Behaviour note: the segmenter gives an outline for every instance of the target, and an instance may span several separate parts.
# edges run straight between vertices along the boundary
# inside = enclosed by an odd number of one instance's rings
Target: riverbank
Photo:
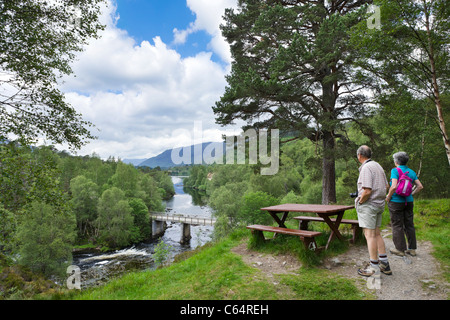
[[[154,256],[157,245],[161,240],[170,248],[168,253],[164,257],[169,262],[173,261],[174,257],[184,252],[192,250],[210,241],[212,236],[213,226],[191,226],[191,241],[187,244],[180,244],[181,224],[168,222],[164,235],[160,238],[138,243],[118,249],[112,249],[92,244],[77,245],[72,252],[73,259],[71,264],[80,268],[80,283],[82,290],[92,287],[104,285],[112,279],[133,271],[152,270],[156,268]],[[40,299],[41,295],[48,296],[66,289],[65,279],[53,281],[46,279],[42,276],[33,274],[26,268],[16,265],[12,259],[0,254],[0,300],[11,299]],[[181,214],[193,217],[211,218],[211,209],[202,202],[200,197],[190,190],[184,191],[182,177],[171,177],[176,193],[170,199],[163,201],[167,210],[174,214]]]
[[[116,250],[103,250],[106,248],[93,248],[93,246],[86,246],[73,254],[73,265],[78,266],[81,270],[81,285],[82,289],[105,284],[111,279],[132,271],[152,270],[157,268],[154,257],[155,251],[159,242],[162,241],[168,248],[168,252],[164,257],[169,262],[173,261],[175,256],[186,251],[189,251],[210,241],[214,227],[210,226],[196,225],[190,226],[191,230],[191,239],[189,243],[181,244],[182,224],[175,222],[167,222],[163,236],[161,237],[142,242]],[[172,176],[171,178],[175,192],[174,196],[170,199],[164,201],[166,211],[172,214],[177,214],[194,218],[211,218],[211,211],[209,207],[198,200],[197,194],[185,189],[183,185],[183,177]]]
[[[306,300],[329,299],[338,299],[342,298],[354,300],[371,298],[370,294],[358,290],[356,286],[343,277],[318,269],[303,269],[299,272],[277,274],[270,280],[256,268],[245,263],[240,255],[233,252],[233,248],[247,242],[248,230],[242,230],[230,237],[217,243],[204,246],[182,261],[177,261],[167,267],[149,272],[130,273],[119,279],[114,280],[102,287],[76,294],[70,298],[81,300],[115,299],[148,300],[284,300],[299,299]],[[299,285],[303,286],[308,290],[300,290]]]

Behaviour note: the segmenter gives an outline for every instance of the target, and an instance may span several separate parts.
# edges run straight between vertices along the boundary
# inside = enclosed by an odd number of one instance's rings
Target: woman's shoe
[[[398,250],[394,248],[390,248],[390,253],[394,254],[398,256],[402,256],[401,257],[405,256],[405,253],[402,251]]]
[[[409,249],[405,251],[407,252],[406,253],[412,256],[416,256],[416,250],[414,249]]]

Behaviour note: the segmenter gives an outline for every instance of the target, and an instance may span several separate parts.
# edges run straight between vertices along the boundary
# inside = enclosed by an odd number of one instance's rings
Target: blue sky
[[[174,32],[174,28],[181,30],[186,28],[189,24],[194,22],[196,17],[194,12],[188,8],[186,0],[117,0],[117,11],[120,16],[117,27],[125,30],[135,39],[139,42],[146,40],[150,40],[156,35],[160,36],[162,41],[168,44],[184,57],[192,56],[201,51],[207,50],[207,46],[212,36],[203,30],[190,35],[185,44],[173,44]],[[213,57],[218,62],[217,58],[213,53]]]
[[[109,5],[103,7],[101,20],[106,26],[99,39],[92,39],[73,64],[74,75],[64,78],[60,88],[65,92],[66,99],[85,119],[92,122],[97,128],[91,132],[99,138],[93,141],[79,151],[82,155],[95,153],[104,158],[111,156],[126,158],[149,158],[171,148],[184,146],[200,142],[219,141],[223,133],[238,132],[240,128],[223,128],[216,125],[212,107],[220,98],[226,87],[225,76],[230,72],[231,56],[229,48],[219,29],[225,9],[236,6],[237,0],[107,0]]]
[[[186,0],[149,0],[117,0],[117,11],[120,16],[117,26],[126,30],[139,41],[146,40],[150,40],[156,35],[161,36],[162,40],[169,43],[173,37],[173,29],[176,28],[180,29],[184,28],[191,22],[195,21],[195,15],[187,6]]]

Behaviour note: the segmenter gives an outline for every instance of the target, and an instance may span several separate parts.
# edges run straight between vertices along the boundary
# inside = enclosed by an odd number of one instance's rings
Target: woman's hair
[[[400,165],[406,165],[409,159],[409,157],[407,153],[405,152],[398,152],[393,155],[394,162],[395,162]]]

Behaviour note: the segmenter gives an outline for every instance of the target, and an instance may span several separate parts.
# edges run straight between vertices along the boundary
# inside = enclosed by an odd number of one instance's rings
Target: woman
[[[398,152],[393,155],[394,163],[396,167],[391,170],[391,185],[386,200],[390,212],[393,235],[393,242],[396,248],[391,248],[389,252],[400,256],[404,256],[405,252],[415,257],[417,247],[415,231],[413,219],[413,211],[414,203],[413,196],[422,190],[423,187],[415,172],[406,166],[409,158],[406,152]],[[399,178],[399,173],[397,168],[401,169],[400,170],[414,181],[415,187],[411,195],[406,197],[398,195],[395,191],[396,190]],[[408,245],[406,244],[405,235],[407,239]]]

